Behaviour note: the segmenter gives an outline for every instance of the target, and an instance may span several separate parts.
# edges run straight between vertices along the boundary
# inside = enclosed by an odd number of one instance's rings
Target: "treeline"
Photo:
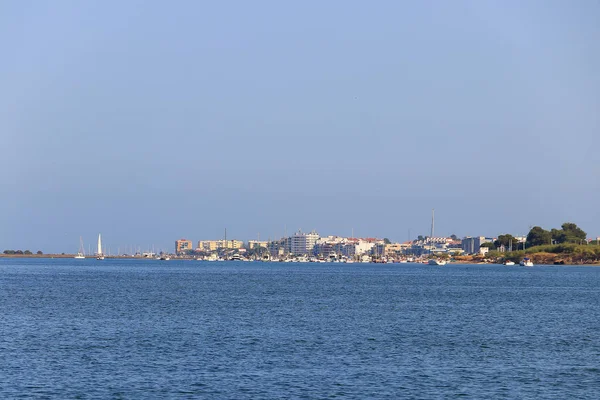
[[[487,247],[493,250],[503,247],[505,250],[511,248],[514,250],[524,250],[532,247],[539,246],[562,244],[567,244],[569,243],[582,245],[587,243],[586,239],[587,235],[583,230],[573,223],[567,222],[561,225],[561,229],[556,229],[546,230],[538,226],[534,226],[528,233],[525,243],[520,243],[516,238],[509,234],[499,235],[497,239],[492,243],[484,243],[481,247]]]
[[[541,264],[595,264],[600,263],[600,245],[580,245],[573,243],[564,243],[562,244],[535,246],[522,250],[502,253],[495,251],[490,252],[487,257],[513,261],[518,262],[525,257],[529,257],[533,259],[534,263]]]
[[[24,250],[26,251],[20,250],[4,250],[4,252],[3,253],[7,255],[32,255],[33,253],[29,250]],[[39,250],[35,253],[38,255],[42,255],[44,253],[40,250]]]
[[[575,223],[566,223],[562,224],[561,229],[552,229],[549,231],[537,226],[533,227],[527,235],[526,245],[529,247],[536,246],[541,246],[549,244],[557,244],[570,243],[581,244],[586,243],[587,234],[580,228]]]
[[[518,263],[523,257],[531,257],[535,263],[544,264],[595,264],[600,263],[600,246],[597,240],[588,243],[586,232],[573,223],[566,222],[558,229],[546,230],[538,226],[531,228],[524,243],[520,243],[516,238],[509,234],[501,235],[492,243],[485,243],[481,246],[490,248],[490,252],[485,258],[495,258],[499,260],[510,260]]]

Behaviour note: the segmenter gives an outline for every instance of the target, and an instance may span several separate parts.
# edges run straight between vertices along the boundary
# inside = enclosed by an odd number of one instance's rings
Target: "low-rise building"
[[[406,249],[411,246],[403,243],[391,243],[385,245],[384,253],[386,257],[392,256],[396,256],[401,254],[405,254],[406,250]]]
[[[240,249],[244,246],[244,242],[239,240],[208,240],[206,241],[199,241],[198,243],[197,250],[207,252],[216,251],[222,249]]]
[[[253,250],[251,249],[267,248],[268,241],[249,240],[248,243],[248,249]]]
[[[217,244],[218,241],[199,241],[197,247],[196,251],[209,252],[215,251],[218,249]]]

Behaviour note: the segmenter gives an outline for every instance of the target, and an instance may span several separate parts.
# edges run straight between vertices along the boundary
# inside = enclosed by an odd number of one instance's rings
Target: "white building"
[[[319,234],[314,231],[307,233],[303,233],[300,229],[298,232],[291,236],[291,254],[296,255],[307,255],[312,253],[313,248],[317,241],[320,237]]]
[[[377,242],[367,241],[361,239],[356,243],[355,244],[355,254],[360,255],[366,254],[371,252],[376,243]]]
[[[479,252],[480,248],[483,243],[493,242],[495,240],[492,238],[488,238],[481,236],[476,237],[467,237],[462,240],[462,248],[466,254],[476,254]]]

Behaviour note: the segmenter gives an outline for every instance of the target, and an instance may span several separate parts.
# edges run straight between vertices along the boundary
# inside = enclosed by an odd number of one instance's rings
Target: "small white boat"
[[[85,253],[83,244],[82,237],[80,237],[80,241],[79,250],[76,256],[73,257],[76,259],[85,259]]]
[[[528,258],[524,258],[520,263],[521,266],[533,267],[534,265],[532,261]]]
[[[507,266],[513,266],[516,264],[512,261],[508,260],[506,261],[505,261],[504,265]]]
[[[428,265],[436,265],[441,266],[446,265],[447,262],[443,260],[439,259],[431,259],[428,261]]]

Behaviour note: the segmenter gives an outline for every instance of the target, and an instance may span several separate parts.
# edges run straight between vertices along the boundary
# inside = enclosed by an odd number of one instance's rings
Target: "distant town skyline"
[[[241,240],[280,237],[299,228],[330,234],[386,237],[396,241],[429,234],[431,209],[436,208],[436,231],[441,235],[469,235],[526,234],[531,226],[556,227],[568,220],[576,223],[592,236],[600,234],[600,164],[597,150],[600,146],[600,2],[529,1],[377,2],[330,1],[219,3],[189,1],[140,3],[109,1],[97,2],[3,2],[0,8],[0,43],[4,51],[0,71],[0,129],[4,153],[0,160],[0,247],[49,252],[77,251],[81,235],[88,246],[100,232],[107,248],[132,245],[171,249],[174,237],[219,238],[224,230]]]
[[[106,254],[130,254],[150,252],[155,253],[173,251],[173,240],[187,240],[193,244],[186,249],[196,250],[198,246],[195,244],[203,242],[231,242],[236,244],[230,248],[239,248],[243,246],[247,246],[249,242],[265,242],[281,240],[302,233],[315,233],[324,238],[328,237],[387,240],[393,243],[404,243],[408,241],[416,241],[421,237],[426,238],[430,237],[430,232],[424,233],[407,232],[405,239],[395,235],[389,236],[379,234],[365,235],[357,235],[352,229],[350,234],[324,232],[324,235],[315,230],[304,230],[300,228],[289,232],[285,226],[280,236],[275,235],[265,237],[257,233],[255,238],[245,238],[238,236],[231,236],[231,231],[225,239],[225,228],[220,236],[213,236],[193,234],[176,236],[176,239],[172,238],[169,244],[152,241],[148,243],[141,243],[133,241],[129,243],[115,243],[106,238],[106,234],[103,234],[103,247]],[[78,236],[77,249],[70,243],[63,248],[49,249],[34,245],[26,246],[4,246],[4,250],[29,250],[34,253],[40,250],[47,254],[76,253],[82,241],[84,250],[88,254],[94,254],[99,232],[91,237]],[[524,232],[496,232],[492,234],[475,233],[465,234],[448,234],[435,232],[433,238],[449,238],[454,235],[459,240],[472,237],[479,237],[496,238],[501,235],[507,234],[522,238],[526,237],[533,225]],[[600,236],[599,234],[587,232],[587,239],[596,241]],[[561,223],[550,227],[541,227],[549,231],[554,228],[560,228]],[[209,251],[217,248],[208,247]]]

